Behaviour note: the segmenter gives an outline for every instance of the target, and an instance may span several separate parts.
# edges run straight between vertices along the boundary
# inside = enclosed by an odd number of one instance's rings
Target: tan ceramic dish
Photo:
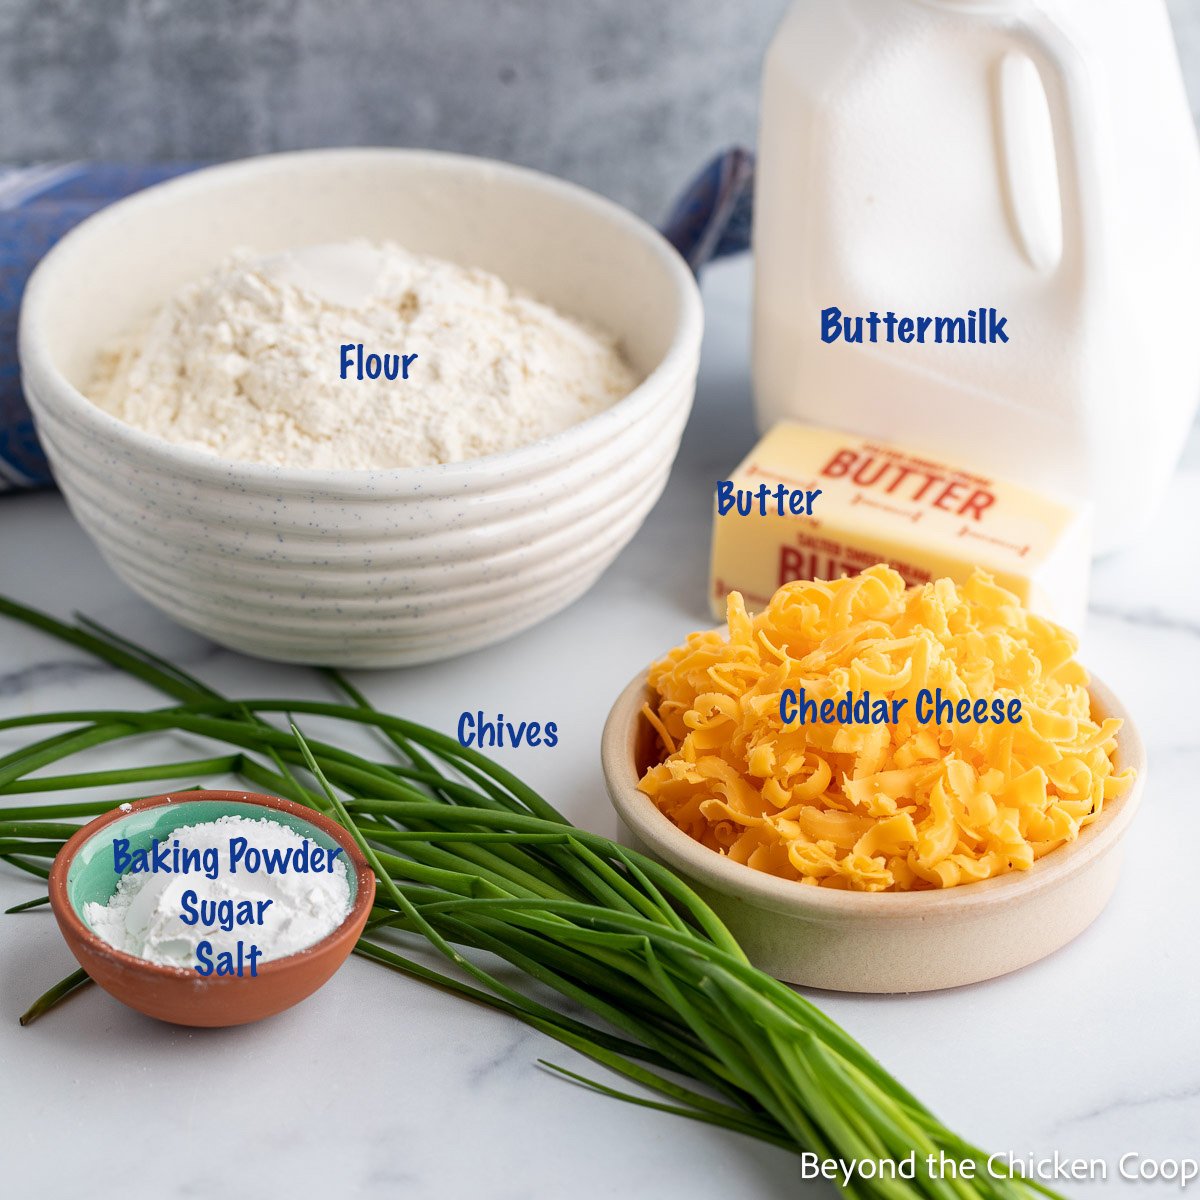
[[[696,842],[670,822],[636,786],[655,752],[654,734],[639,711],[648,694],[643,672],[624,690],[611,710],[602,739],[602,761],[609,794],[622,823],[622,839],[683,875],[727,924],[756,966],[787,982],[837,991],[884,993],[926,991],[963,985],[1003,975],[1045,957],[1075,938],[1099,915],[1114,890],[1121,862],[1123,839],[1136,812],[1145,781],[1146,759],[1143,744],[1129,713],[1110,690],[1093,678],[1090,690],[1095,715],[1119,717],[1125,722],[1118,737],[1117,768],[1135,768],[1136,783],[1073,843],[1042,858],[1031,870],[937,892],[866,894],[817,888],[773,877],[727,859]]]
[[[90,977],[114,997],[143,1014],[179,1025],[211,1027],[245,1024],[277,1014],[311,995],[334,974],[351,952],[369,916],[375,893],[375,876],[346,829],[325,817],[289,800],[249,792],[197,790],[142,800],[98,817],[75,833],[55,858],[49,877],[50,904],[70,950]],[[95,855],[94,842],[114,825],[148,809],[164,809],[172,805],[188,809],[211,808],[215,815],[252,808],[287,814],[320,831],[343,847],[356,889],[350,912],[340,926],[313,946],[283,958],[267,961],[257,968],[257,976],[202,977],[194,971],[158,965],[115,949],[90,930],[71,901],[72,865],[77,855]]]

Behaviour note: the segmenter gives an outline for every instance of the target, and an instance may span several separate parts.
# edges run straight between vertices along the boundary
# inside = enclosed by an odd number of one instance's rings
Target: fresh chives
[[[635,1095],[548,1063],[556,1074],[606,1095],[745,1134],[775,1145],[836,1158],[887,1159],[917,1151],[916,1180],[855,1179],[846,1191],[856,1197],[1020,1200],[1047,1189],[1016,1178],[939,1179],[925,1168],[926,1153],[986,1163],[986,1156],[945,1127],[856,1042],[798,993],[753,968],[728,930],[692,890],[663,866],[605,838],[576,828],[515,775],[444,734],[377,710],[337,672],[326,673],[350,703],[225,698],[178,667],[88,620],[74,627],[0,597],[0,612],[76,646],[161,691],[175,703],[164,709],[36,714],[0,721],[0,729],[72,726],[0,758],[0,796],[232,774],[335,816],[349,830],[379,877],[376,906],[356,953],[388,968],[517,1018],[661,1099]],[[82,820],[112,805],[87,801],[0,806],[0,858],[34,875],[45,876],[44,861]],[[94,747],[165,731],[216,743],[206,758],[121,770],[39,774]],[[311,716],[375,728],[394,759],[382,762],[269,723],[272,716],[290,721]],[[88,981],[79,971],[35,1002],[21,1022],[34,1020]],[[402,951],[418,937],[447,959],[449,974],[421,964]],[[504,959],[528,979],[528,992],[487,970],[478,951]],[[534,998],[546,988],[564,998],[564,1010]],[[42,896],[10,911],[44,904]]]

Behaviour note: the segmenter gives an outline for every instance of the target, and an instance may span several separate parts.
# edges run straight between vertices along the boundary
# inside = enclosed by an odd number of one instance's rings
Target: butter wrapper
[[[1090,511],[960,463],[951,464],[916,448],[788,421],[774,427],[737,468],[716,501],[709,596],[715,617],[724,618],[727,593],[739,590],[751,611],[762,608],[781,585],[794,580],[826,580],[856,573],[877,562],[888,562],[912,585],[946,576],[963,583],[977,566],[990,572],[999,584],[1017,594],[1027,608],[1079,633],[1085,620],[1091,551]],[[787,503],[796,492],[805,492],[808,503]]]

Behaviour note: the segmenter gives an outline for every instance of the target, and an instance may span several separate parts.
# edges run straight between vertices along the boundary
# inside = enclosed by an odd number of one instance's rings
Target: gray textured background
[[[0,0],[0,161],[88,157],[151,159],[223,158],[277,149],[340,144],[386,144],[439,147],[481,153],[548,169],[610,194],[653,218],[658,217],[679,185],[710,153],[731,142],[753,143],[760,59],[788,0],[267,0]],[[1170,0],[1194,110],[1200,113],[1200,0]]]

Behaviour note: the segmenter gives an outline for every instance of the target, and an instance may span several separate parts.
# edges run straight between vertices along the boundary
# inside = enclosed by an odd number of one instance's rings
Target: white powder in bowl
[[[611,337],[514,290],[489,272],[411,253],[397,245],[356,241],[303,248],[267,258],[240,251],[200,281],[183,288],[142,326],[100,355],[90,390],[91,400],[117,417],[158,437],[230,459],[305,468],[362,469],[410,467],[462,461],[513,449],[563,430],[607,408],[630,392],[639,382]],[[342,379],[342,346],[362,345],[364,354],[412,355],[407,379],[357,379],[357,351],[349,378]]]
[[[213,958],[224,951],[237,957],[239,942],[257,945],[261,962],[277,959],[314,945],[342,924],[351,909],[349,877],[343,853],[332,860],[332,869],[312,870],[248,871],[249,857],[240,859],[240,869],[230,870],[230,839],[241,838],[258,853],[273,852],[275,863],[295,863],[306,838],[277,821],[229,815],[213,821],[181,827],[161,841],[167,863],[191,862],[185,852],[197,851],[198,861],[217,864],[216,878],[211,880],[201,868],[124,873],[107,904],[85,903],[82,916],[91,930],[114,948],[158,964],[184,968],[196,967],[198,944],[209,941]],[[261,923],[237,924],[226,930],[219,922],[190,924],[184,921],[184,893],[197,893],[187,910],[198,915],[201,901],[233,901],[226,911],[237,913],[240,902],[249,902],[251,912],[261,915]]]

